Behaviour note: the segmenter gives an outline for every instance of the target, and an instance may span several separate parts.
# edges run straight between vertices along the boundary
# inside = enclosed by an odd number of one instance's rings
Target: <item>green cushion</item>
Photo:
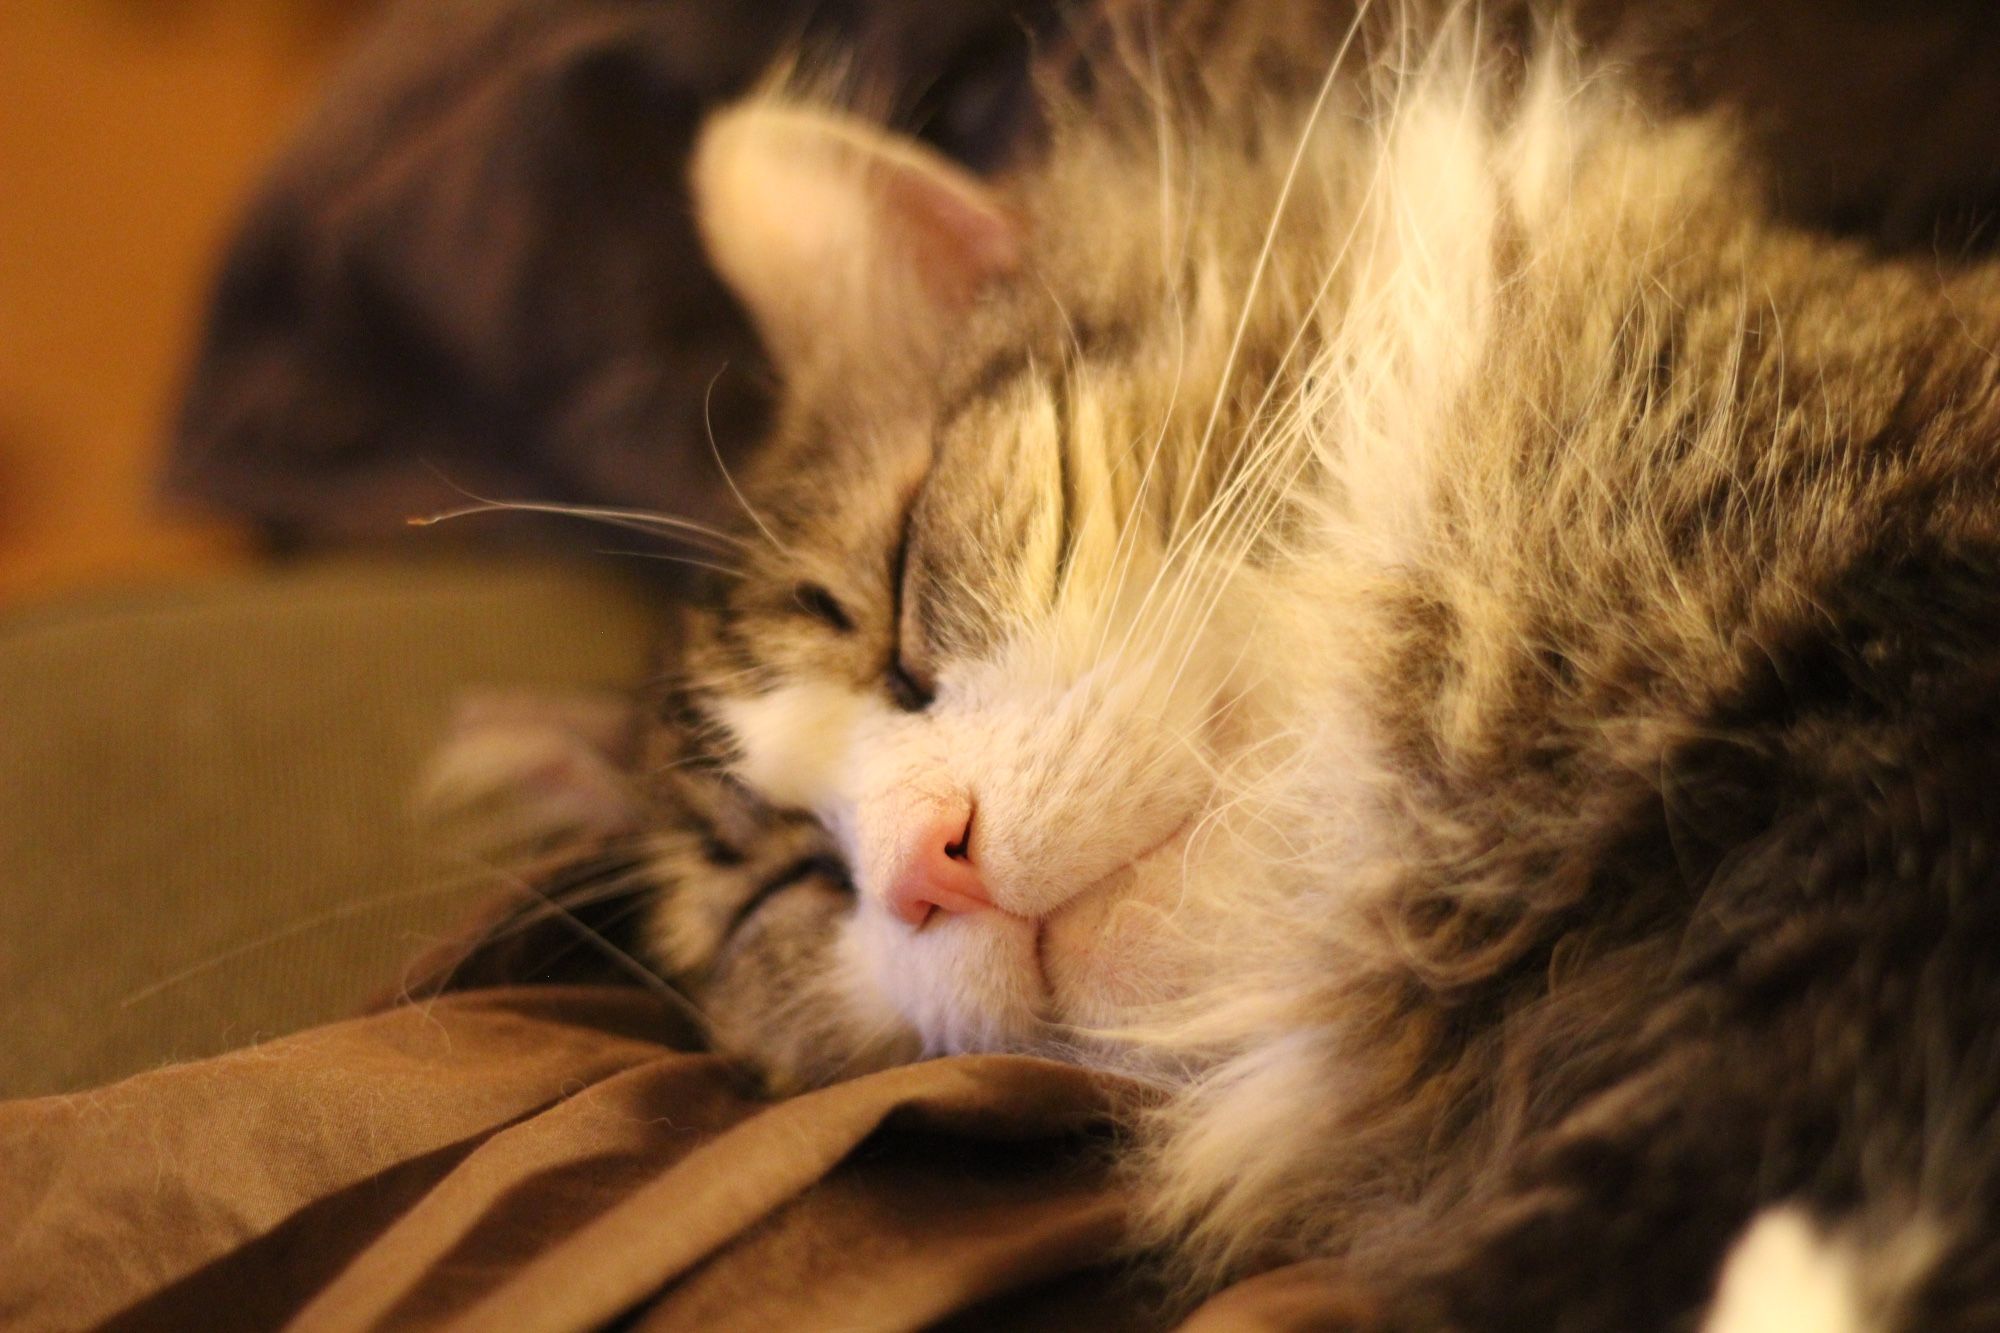
[[[396,982],[403,962],[450,930],[476,898],[492,896],[497,878],[425,834],[410,812],[417,778],[463,690],[489,685],[568,689],[628,684],[642,675],[658,624],[646,598],[605,571],[538,565],[348,563],[312,566],[204,587],[16,615],[0,626],[0,910],[0,1096],[78,1089],[167,1061],[203,1056],[339,1016]]]

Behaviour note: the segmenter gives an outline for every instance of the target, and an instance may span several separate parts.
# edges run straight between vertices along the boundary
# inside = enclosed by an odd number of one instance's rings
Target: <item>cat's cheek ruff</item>
[[[1274,1036],[1215,1067],[1153,1112],[1135,1167],[1148,1184],[1136,1222],[1140,1233],[1159,1243],[1179,1243],[1198,1283],[1213,1283],[1220,1274],[1258,1266],[1271,1257],[1255,1252],[1260,1244],[1289,1253],[1298,1243],[1287,1223],[1311,1214],[1317,1186],[1312,1170],[1316,1155],[1338,1139],[1344,1079],[1330,1056],[1338,1039],[1324,1028],[1299,1024],[1298,1016],[1277,1000],[1233,997],[1220,1003],[1266,1009],[1263,1019]]]

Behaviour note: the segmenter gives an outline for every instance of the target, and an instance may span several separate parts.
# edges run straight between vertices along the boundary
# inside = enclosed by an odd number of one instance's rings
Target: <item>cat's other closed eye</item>
[[[917,675],[907,667],[899,651],[891,661],[885,672],[885,681],[892,699],[902,711],[916,713],[928,710],[935,701],[936,695],[935,685]]]
[[[900,625],[891,629],[897,644],[883,673],[884,682],[890,697],[898,708],[906,712],[922,712],[929,708],[935,699],[935,686],[907,665],[900,647]],[[842,635],[852,635],[857,629],[854,619],[841,602],[823,585],[807,581],[796,584],[791,591],[792,600],[802,614]]]

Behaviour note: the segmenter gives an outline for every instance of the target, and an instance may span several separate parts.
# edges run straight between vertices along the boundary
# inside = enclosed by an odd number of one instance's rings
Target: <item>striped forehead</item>
[[[1064,596],[1095,597],[1117,561],[1116,548],[1165,546],[1174,530],[1192,523],[1222,489],[1235,449],[1224,431],[1204,450],[1195,414],[1175,399],[1172,376],[1152,374],[1128,343],[1043,361],[1023,354],[997,361],[949,411],[936,432],[934,461],[916,496],[907,534],[905,606],[941,647],[976,648],[1045,612]]]
[[[1027,365],[963,403],[938,428],[935,458],[910,511],[905,562],[905,613],[916,617],[924,640],[944,652],[969,651],[985,646],[1053,604],[1074,519],[1066,500],[1071,448],[1063,389]]]

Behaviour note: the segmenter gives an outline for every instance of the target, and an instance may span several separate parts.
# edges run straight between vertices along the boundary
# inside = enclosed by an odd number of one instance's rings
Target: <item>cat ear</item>
[[[991,192],[975,177],[925,146],[833,113],[755,103],[721,112],[705,126],[692,158],[691,181],[700,229],[717,270],[750,311],[771,353],[788,376],[874,364],[929,364],[937,346],[989,282],[1015,268],[1019,257],[1018,227]]]

